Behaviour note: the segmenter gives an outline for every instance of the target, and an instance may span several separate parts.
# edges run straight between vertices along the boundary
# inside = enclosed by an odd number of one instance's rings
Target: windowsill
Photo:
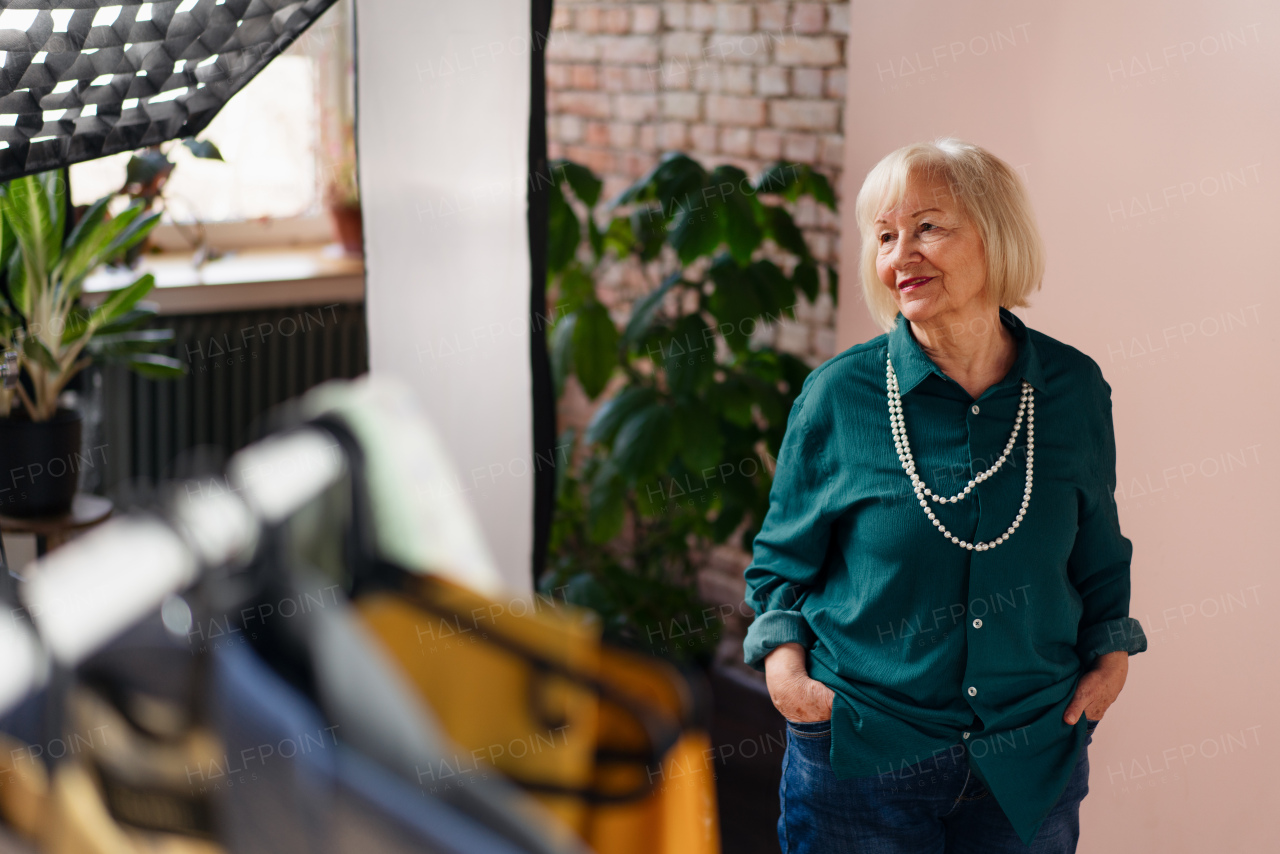
[[[245,249],[227,253],[197,269],[192,263],[192,252],[165,252],[143,256],[136,269],[104,269],[85,279],[85,302],[95,304],[102,300],[101,293],[129,284],[145,273],[153,273],[157,283],[146,299],[159,305],[160,314],[192,314],[335,303],[358,303],[364,300],[364,259],[343,255],[338,244]]]

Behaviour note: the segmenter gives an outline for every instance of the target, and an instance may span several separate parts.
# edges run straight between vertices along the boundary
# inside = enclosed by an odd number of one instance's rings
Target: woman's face
[[[944,180],[914,177],[909,180],[905,196],[899,206],[881,213],[875,224],[874,236],[877,242],[877,268],[879,279],[892,293],[903,315],[915,324],[931,323],[966,322],[972,311],[987,309],[985,256],[980,234],[966,216]]]

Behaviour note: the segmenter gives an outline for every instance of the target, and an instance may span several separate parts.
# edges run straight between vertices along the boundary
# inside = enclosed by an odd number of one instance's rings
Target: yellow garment
[[[554,607],[546,600],[497,602],[436,576],[413,578],[405,594],[379,593],[362,596],[355,604],[365,624],[397,661],[453,740],[466,751],[454,768],[434,770],[426,787],[461,769],[491,766],[520,782],[538,781],[583,790],[619,792],[652,782],[651,792],[627,803],[595,803],[581,796],[531,792],[600,854],[719,854],[719,839],[709,739],[705,732],[686,728],[659,768],[596,761],[597,750],[643,755],[649,738],[627,711],[610,702],[601,703],[593,690],[537,667],[497,643],[504,639],[532,650],[559,667],[594,678],[647,705],[673,722],[685,720],[690,704],[684,680],[675,669],[660,661],[602,647],[597,623],[577,611]],[[436,609],[458,616],[440,616]]]
[[[71,752],[49,773],[36,751],[7,735],[0,734],[0,819],[46,854],[224,854],[221,846],[206,840],[180,834],[133,827],[120,823],[111,815],[93,767],[108,768],[118,778],[150,790],[182,792],[189,790],[186,768],[218,754],[216,741],[208,731],[196,727],[169,741],[157,741],[136,730],[112,705],[90,689],[78,688],[70,692],[67,708],[70,732],[88,735],[62,739]],[[172,725],[180,716],[165,703],[134,697],[135,712],[145,715],[151,723]],[[147,800],[134,807],[144,811],[161,802]]]
[[[709,759],[712,755],[710,739],[706,731],[687,729],[664,758],[661,767],[642,771],[654,788],[648,796],[632,803],[595,805],[582,838],[600,854],[716,854],[720,851],[714,777]],[[626,687],[627,691],[678,718],[690,700],[683,696],[684,682],[677,672],[661,661],[607,648],[603,653],[601,670],[610,682]],[[618,707],[605,703],[601,708],[601,747],[638,750],[647,742],[644,734]],[[596,782],[611,790],[636,781],[640,775],[605,766],[598,771]]]
[[[365,624],[391,654],[432,709],[446,733],[462,749],[460,755],[420,775],[420,783],[428,792],[434,786],[466,784],[468,777],[492,766],[507,775],[581,789],[591,783],[597,739],[597,707],[592,692],[559,678],[535,673],[525,662],[487,641],[495,631],[578,671],[591,672],[598,668],[599,630],[593,623],[555,613],[544,599],[528,605],[522,600],[498,603],[441,579],[423,578],[420,585],[436,601],[463,617],[450,618],[423,611],[400,596],[382,593],[361,597],[356,606]],[[586,819],[585,806],[579,799],[544,794],[537,797],[558,819],[580,833]]]
[[[109,814],[98,786],[83,762],[78,758],[58,764],[51,784],[45,766],[25,745],[0,733],[0,815],[9,826],[45,854],[224,854],[223,849],[214,843],[175,834],[147,831],[119,825]]]

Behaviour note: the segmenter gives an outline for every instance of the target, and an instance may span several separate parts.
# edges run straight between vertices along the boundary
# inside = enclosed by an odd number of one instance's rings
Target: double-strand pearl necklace
[[[887,359],[886,382],[890,420],[896,450],[903,467],[912,482],[915,494],[926,515],[938,530],[953,543],[964,549],[982,551],[988,550],[1007,541],[1019,526],[1026,513],[1032,492],[1034,448],[1034,399],[1032,386],[1023,379],[1021,386],[1021,400],[1011,435],[1001,455],[989,469],[976,475],[960,492],[950,497],[942,497],[932,492],[918,474],[907,436],[898,383],[891,361]],[[1021,505],[1011,526],[1002,534],[991,541],[975,544],[961,539],[949,531],[929,506],[929,499],[943,504],[956,503],[968,497],[977,485],[994,475],[1005,462],[1015,445],[1025,415],[1027,423],[1027,445],[1025,486]]]

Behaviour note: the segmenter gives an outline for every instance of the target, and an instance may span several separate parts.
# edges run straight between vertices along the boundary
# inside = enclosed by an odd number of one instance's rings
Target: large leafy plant
[[[140,302],[155,284],[150,273],[107,295],[92,309],[81,304],[84,279],[101,264],[140,242],[155,224],[160,214],[145,215],[143,203],[135,203],[114,216],[108,216],[109,195],[89,206],[65,238],[65,180],[57,171],[14,179],[0,188],[0,268],[7,272],[0,315],[0,341],[17,352],[26,382],[0,392],[0,415],[9,416],[16,396],[33,422],[53,418],[64,386],[96,357],[121,362],[143,375],[160,378],[181,377],[185,369],[178,360],[149,351],[174,339],[171,330],[141,329],[156,313],[155,308]]]
[[[561,442],[574,448],[574,463],[559,470],[551,550],[553,562],[543,586],[567,586],[570,599],[600,611],[613,637],[674,658],[706,657],[717,633],[718,615],[699,604],[694,581],[702,551],[722,542],[749,547],[767,511],[772,469],[792,404],[811,368],[799,358],[758,343],[757,327],[793,316],[798,299],[817,300],[824,266],[831,295],[836,295],[836,271],[816,260],[786,205],[806,195],[834,211],[835,199],[827,179],[808,166],[778,162],[754,180],[732,165],[708,170],[684,154],[671,154],[607,205],[600,202],[602,182],[584,166],[563,160],[552,164],[548,276],[554,323],[548,339],[558,393],[572,375],[592,400],[608,393],[581,438],[571,433]],[[616,322],[600,286],[618,264],[642,271],[650,289]]]

